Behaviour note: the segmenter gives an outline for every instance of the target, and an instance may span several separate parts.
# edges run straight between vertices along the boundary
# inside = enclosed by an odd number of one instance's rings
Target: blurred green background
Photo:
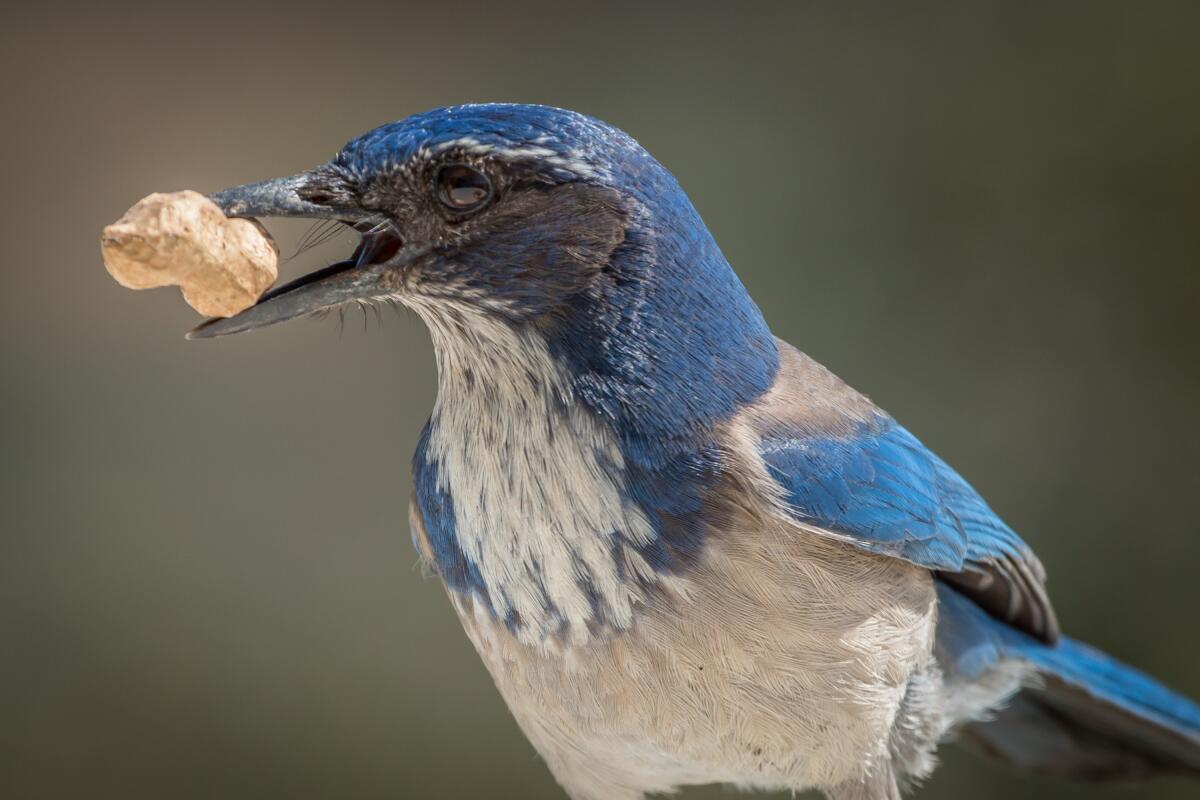
[[[419,576],[405,521],[409,455],[433,397],[433,364],[426,334],[411,317],[306,321],[219,341],[186,343],[181,335],[198,320],[174,290],[129,293],[108,278],[98,257],[98,230],[150,190],[213,189],[314,166],[356,133],[423,109],[472,100],[548,102],[596,115],[628,130],[677,174],[777,331],[879,401],[964,473],[1043,556],[1064,628],[1200,696],[1200,447],[1197,307],[1200,273],[1200,3],[736,4],[712,11],[700,5],[364,3],[350,1],[259,10],[243,5],[32,7],[1,12],[4,291],[0,319],[0,796],[7,798],[561,798],[499,700],[436,583]],[[920,798],[1196,798],[1199,784],[1176,781],[1098,787],[1024,778],[951,747]],[[290,277],[344,255],[346,238],[285,264]],[[286,252],[306,225],[272,226]],[[686,799],[727,796],[711,787],[683,792]]]

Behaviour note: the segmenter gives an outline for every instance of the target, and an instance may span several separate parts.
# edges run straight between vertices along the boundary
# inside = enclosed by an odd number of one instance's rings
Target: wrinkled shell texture
[[[179,285],[188,304],[205,316],[229,317],[253,305],[278,276],[278,249],[261,225],[255,220],[228,218],[207,198],[193,190],[167,194],[150,194],[132,207],[118,221],[106,227],[101,236],[102,255],[108,271],[121,285],[134,289]]]

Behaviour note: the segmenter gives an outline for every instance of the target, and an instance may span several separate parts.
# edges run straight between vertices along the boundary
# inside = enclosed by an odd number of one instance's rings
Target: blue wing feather
[[[838,535],[871,552],[906,560],[935,571],[993,613],[1045,640],[1057,639],[1057,627],[1042,585],[1045,575],[1035,555],[1022,539],[992,511],[980,495],[957,473],[901,425],[881,414],[850,434],[775,435],[764,438],[759,450],[770,475],[783,489],[790,513],[801,523]]]
[[[973,561],[1021,555],[1029,549],[968,484],[902,426],[885,417],[877,429],[867,429],[854,438],[818,437],[790,441],[790,447],[766,442],[761,452],[770,473],[785,489],[787,500],[797,516],[821,528],[860,539],[866,548],[935,569],[959,571]]]
[[[935,573],[938,587],[937,657],[948,681],[974,683],[999,664],[1018,660],[1033,668],[1044,680],[1023,690],[994,720],[969,722],[970,733],[991,753],[1025,766],[1079,776],[1130,775],[1166,770],[1200,772],[1200,708],[1142,674],[1082,644],[1061,637],[1044,589],[1044,570],[1026,543],[994,513],[980,495],[956,472],[913,435],[808,357],[780,342],[781,370],[770,393],[746,414],[767,472],[778,483],[785,512],[814,533],[832,535],[863,550],[917,564]]]

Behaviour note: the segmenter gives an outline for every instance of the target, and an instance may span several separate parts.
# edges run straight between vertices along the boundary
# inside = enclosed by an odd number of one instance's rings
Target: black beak
[[[381,279],[388,265],[402,249],[403,243],[388,224],[380,224],[380,215],[352,205],[326,204],[323,199],[334,195],[321,189],[323,180],[319,172],[306,172],[294,176],[231,188],[210,195],[210,199],[229,216],[248,217],[294,217],[337,220],[363,234],[362,242],[350,259],[336,263],[269,291],[253,306],[232,317],[210,319],[186,334],[189,339],[210,338],[251,330],[320,311],[347,302],[367,299],[390,293],[381,286]]]
[[[323,199],[334,195],[323,186],[327,182],[318,169],[287,177],[238,186],[211,194],[210,199],[224,211],[227,216],[248,217],[296,217],[320,219],[331,218],[357,220],[369,218],[371,214],[356,206],[328,204]]]

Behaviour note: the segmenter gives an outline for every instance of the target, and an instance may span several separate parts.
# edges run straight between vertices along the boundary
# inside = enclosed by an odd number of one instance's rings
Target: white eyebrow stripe
[[[472,137],[460,137],[462,138],[442,142],[436,145],[435,152],[440,153],[453,148],[473,148],[481,145],[480,141]]]
[[[607,177],[607,173],[599,170],[580,155],[576,150],[563,154],[542,145],[550,140],[550,136],[540,136],[531,146],[517,147],[504,147],[484,143],[470,136],[438,143],[432,151],[439,154],[455,149],[463,150],[473,155],[494,155],[509,161],[517,161],[525,159],[539,160],[575,176],[583,178],[596,178]]]

